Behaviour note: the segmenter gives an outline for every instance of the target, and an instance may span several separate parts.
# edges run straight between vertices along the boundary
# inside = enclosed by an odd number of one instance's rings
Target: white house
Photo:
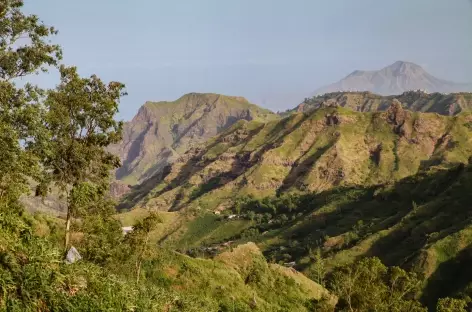
[[[125,235],[133,230],[133,227],[132,226],[128,226],[126,227],[122,227],[123,235]]]

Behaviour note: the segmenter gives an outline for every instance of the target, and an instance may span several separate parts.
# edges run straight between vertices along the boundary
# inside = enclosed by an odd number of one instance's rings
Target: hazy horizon
[[[472,40],[469,33],[472,28],[472,4],[470,0],[445,1],[441,0],[429,0],[382,2],[371,0],[358,0],[319,1],[299,0],[289,2],[270,0],[224,2],[213,0],[171,2],[143,0],[139,6],[110,0],[70,2],[55,0],[25,0],[27,11],[39,15],[46,24],[55,26],[60,32],[55,40],[64,48],[64,63],[78,66],[80,73],[84,75],[95,73],[105,80],[117,80],[126,84],[129,95],[122,100],[120,117],[129,121],[145,101],[174,100],[189,92],[211,92],[245,97],[252,102],[276,111],[293,107],[314,90],[338,80],[355,70],[377,70],[399,60],[413,62],[439,78],[459,82],[472,82]],[[54,78],[41,76],[41,83],[54,84]]]

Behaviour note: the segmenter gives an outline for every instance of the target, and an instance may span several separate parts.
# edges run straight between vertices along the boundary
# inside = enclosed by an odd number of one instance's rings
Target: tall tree
[[[141,221],[136,223],[134,227],[133,226],[133,231],[126,235],[125,240],[126,245],[128,248],[124,250],[123,255],[126,255],[126,258],[135,260],[136,276],[136,283],[140,283],[139,282],[141,275],[141,269],[143,261],[148,257],[152,249],[149,243],[151,236],[151,232],[156,229],[157,225],[162,222],[160,216],[156,212],[151,212],[151,214]]]
[[[23,5],[23,0],[0,0],[0,147],[0,207],[12,207],[16,202],[21,194],[28,190],[28,177],[37,177],[39,170],[38,160],[34,153],[25,148],[40,126],[40,118],[38,106],[42,93],[40,89],[27,83],[22,87],[18,87],[15,83],[18,78],[25,79],[31,75],[47,71],[48,67],[57,65],[62,56],[60,46],[50,43],[49,39],[58,33],[54,28],[44,25],[36,15],[26,15],[20,11]]]
[[[69,243],[71,218],[79,216],[80,210],[79,196],[70,196],[80,190],[80,186],[85,182],[95,184],[101,187],[102,195],[106,191],[109,181],[109,172],[120,165],[119,159],[105,150],[108,145],[119,141],[121,137],[122,123],[115,120],[120,98],[125,94],[123,84],[118,82],[103,83],[95,74],[89,78],[81,78],[74,67],[60,66],[61,81],[56,90],[49,91],[45,102],[44,119],[46,131],[46,135],[37,140],[37,148],[40,152],[46,175],[39,188],[39,193],[44,193],[52,182],[66,195],[68,205],[64,246],[67,250]]]
[[[341,268],[333,273],[332,279],[330,287],[333,292],[339,299],[337,306],[337,311],[377,311],[381,312],[385,311],[426,312],[426,309],[414,299],[422,283],[415,274],[407,272],[398,267],[387,267],[377,258],[365,258],[355,263]]]

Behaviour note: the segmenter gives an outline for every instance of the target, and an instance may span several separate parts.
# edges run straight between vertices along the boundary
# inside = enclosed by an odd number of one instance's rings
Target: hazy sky
[[[78,66],[82,75],[95,73],[105,80],[116,80],[126,83],[129,94],[122,102],[120,116],[128,121],[146,100],[173,100],[188,92],[210,92],[244,96],[253,102],[275,110],[280,110],[292,107],[317,88],[338,80],[356,69],[378,69],[399,60],[411,61],[421,65],[432,74],[442,78],[462,82],[472,82],[472,1],[468,0],[203,0],[25,0],[27,11],[39,15],[43,21],[58,28],[60,33],[55,40],[63,46],[65,63]],[[54,84],[58,80],[51,75],[40,79],[45,84]]]

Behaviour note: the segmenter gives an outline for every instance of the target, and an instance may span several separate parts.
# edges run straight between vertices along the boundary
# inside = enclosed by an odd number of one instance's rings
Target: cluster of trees
[[[336,295],[337,301],[335,306],[329,304],[332,299],[327,297],[320,300],[309,301],[308,306],[311,311],[344,311],[348,312],[359,311],[376,311],[380,312],[385,311],[425,312],[429,310],[421,304],[418,298],[423,282],[416,273],[408,272],[398,267],[387,267],[377,258],[364,258],[352,264],[347,265],[334,270],[326,280],[326,285],[332,294]],[[467,311],[468,304],[465,300],[452,298],[440,298],[437,303],[435,309],[438,312]],[[323,275],[324,268],[320,265],[318,274]]]
[[[115,120],[120,98],[126,94],[122,83],[116,82],[104,83],[95,75],[88,78],[80,77],[75,67],[68,67],[61,64],[62,53],[60,46],[50,43],[50,38],[57,34],[56,30],[43,24],[37,16],[22,14],[23,0],[2,0],[0,8],[0,144],[0,207],[7,210],[17,206],[20,196],[30,190],[32,181],[37,183],[36,195],[45,196],[52,185],[57,186],[66,198],[68,205],[66,232],[64,246],[68,248],[71,219],[86,214],[91,210],[97,213],[102,209],[110,207],[104,195],[109,184],[109,171],[119,165],[119,159],[106,151],[105,147],[120,140],[122,123]],[[28,82],[29,77],[56,68],[61,76],[56,88],[52,90],[45,90]]]
[[[120,224],[111,217],[114,212],[114,203],[108,198],[109,172],[119,165],[119,159],[105,150],[107,146],[120,140],[122,123],[115,120],[120,98],[125,95],[125,86],[118,82],[105,83],[95,75],[84,78],[79,75],[77,69],[61,64],[62,52],[59,46],[51,43],[51,37],[57,34],[57,30],[44,24],[37,16],[22,13],[23,0],[0,0],[0,311],[151,311],[164,309],[164,305],[175,301],[172,294],[160,288],[140,282],[142,262],[150,256],[149,235],[158,220],[154,214],[137,224],[134,233],[123,237]],[[23,195],[31,192],[36,184],[36,196],[45,196],[54,185],[68,202],[67,218],[64,225],[49,227],[42,217],[26,214],[20,200]],[[79,243],[84,260],[68,266],[63,258],[70,244],[70,234],[72,225],[83,235]],[[46,90],[32,83],[30,77],[56,69],[60,76],[56,89]],[[38,234],[38,225],[56,233]],[[62,243],[52,239],[62,234]],[[180,299],[181,304],[186,304],[184,299]]]
[[[282,194],[281,196],[275,197],[267,197],[260,199],[255,198],[252,196],[244,196],[236,199],[233,208],[233,212],[248,220],[254,221],[255,223],[260,225],[267,224],[282,225],[298,217],[301,217],[308,207],[307,202],[308,196],[304,195],[290,194]]]

